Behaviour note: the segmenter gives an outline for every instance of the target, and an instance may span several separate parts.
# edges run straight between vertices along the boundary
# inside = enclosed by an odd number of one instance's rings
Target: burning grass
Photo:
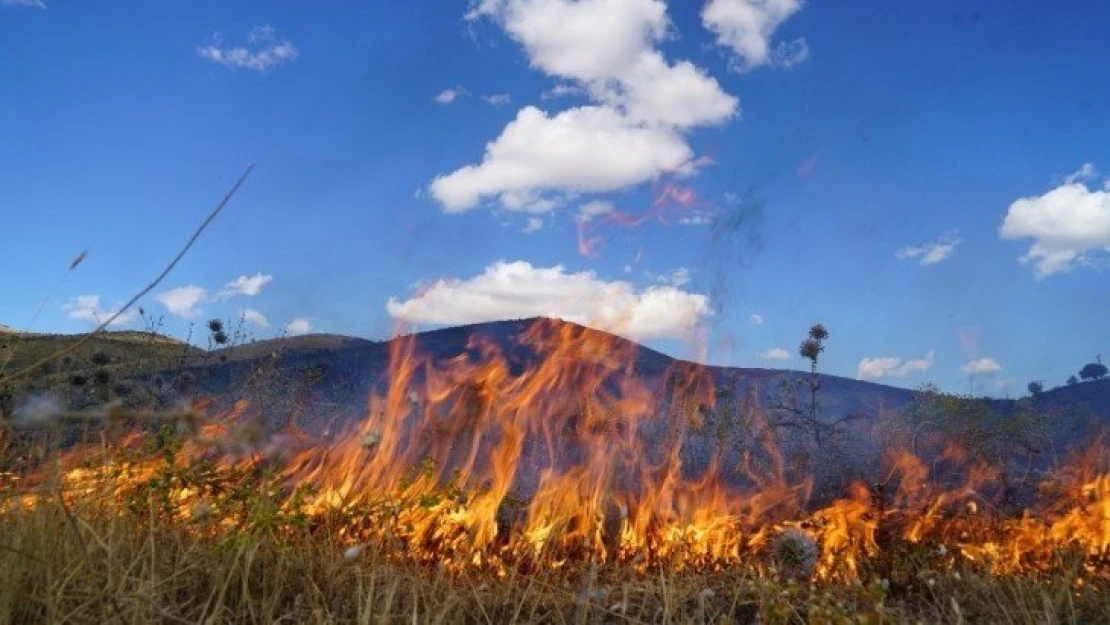
[[[11,530],[0,541],[0,615],[15,621],[291,621],[670,622],[1057,622],[1110,622],[1110,455],[1099,441],[1049,474],[1016,506],[999,488],[1004,472],[952,445],[928,459],[895,448],[886,453],[887,475],[880,483],[855,483],[824,505],[811,500],[814,477],[789,471],[775,439],[757,415],[745,422],[753,443],[738,454],[722,435],[704,470],[691,473],[682,458],[688,435],[713,413],[713,381],[697,367],[682,364],[654,388],[634,372],[628,345],[577,326],[539,322],[518,339],[522,353],[505,355],[494,343],[475,338],[466,353],[445,363],[423,360],[410,339],[394,341],[388,385],[370,401],[366,420],[328,443],[294,429],[273,437],[257,426],[245,401],[223,414],[180,414],[171,427],[106,431],[100,442],[53,453],[38,445],[32,469],[1,478],[0,521]]]
[[[825,581],[789,576],[789,563],[808,559],[807,550],[779,549],[783,569],[776,575],[757,559],[717,570],[661,567],[646,573],[624,562],[575,561],[561,566],[508,566],[498,572],[478,567],[457,574],[437,562],[411,557],[402,539],[364,541],[352,548],[346,519],[307,519],[279,512],[258,482],[243,481],[225,495],[239,502],[239,515],[224,530],[208,531],[227,522],[210,512],[196,511],[193,521],[173,521],[158,512],[161,490],[123,510],[113,492],[89,493],[85,497],[46,496],[30,506],[3,514],[4,543],[0,550],[0,615],[8,622],[464,622],[767,622],[771,623],[924,622],[1105,623],[1110,616],[1110,602],[1104,587],[1087,581],[1082,557],[1060,555],[1051,574],[997,575],[933,546],[901,544],[867,558],[852,581]]]

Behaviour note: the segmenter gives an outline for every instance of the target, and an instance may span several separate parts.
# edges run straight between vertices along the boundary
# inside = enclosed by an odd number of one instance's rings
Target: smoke
[[[63,409],[62,403],[56,396],[48,394],[41,394],[27,397],[20,406],[16,408],[13,414],[13,420],[16,425],[23,426],[41,425],[52,422],[62,415]]]
[[[719,325],[728,313],[728,306],[733,300],[733,273],[747,266],[762,249],[761,227],[767,202],[759,193],[759,188],[753,185],[743,194],[722,208],[711,221],[709,240],[701,266],[707,269],[711,282],[709,292],[714,323]]]

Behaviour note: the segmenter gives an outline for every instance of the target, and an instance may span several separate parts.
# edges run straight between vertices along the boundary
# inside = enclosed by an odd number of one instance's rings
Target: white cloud
[[[895,255],[899,260],[917,259],[922,267],[938,263],[948,258],[954,251],[961,241],[955,234],[943,235],[933,242],[926,243],[916,246],[907,246],[897,251]]]
[[[702,318],[710,314],[709,301],[705,295],[687,292],[670,285],[656,285],[638,291],[631,283],[620,281],[607,282],[598,278],[594,272],[567,273],[561,265],[548,268],[535,267],[524,261],[494,263],[479,275],[466,280],[442,279],[428,286],[408,300],[389,299],[386,307],[391,317],[411,323],[451,325],[540,316],[555,317],[612,331],[632,339],[677,338],[686,336]]]
[[[482,99],[489,104],[496,106],[501,106],[509,104],[511,101],[511,96],[506,93],[501,94],[495,94],[483,96]]]
[[[807,41],[803,38],[799,38],[788,42],[780,42],[776,47],[773,57],[773,64],[785,68],[789,68],[804,62],[809,56],[810,52]]]
[[[576,85],[564,83],[560,83],[547,90],[543,91],[540,95],[541,100],[546,100],[567,97],[584,95],[586,90]]]
[[[228,297],[236,295],[252,296],[256,296],[261,292],[262,288],[273,280],[273,276],[269,274],[263,274],[259,272],[252,276],[242,275],[224,285],[224,289],[220,294],[221,297]]]
[[[720,124],[733,116],[739,107],[737,99],[723,92],[717,81],[688,61],[683,61],[670,66],[659,53],[645,54],[637,63],[628,69],[617,84],[595,85],[592,91],[601,100],[624,111],[631,121],[653,125],[664,124],[683,129]]]
[[[276,38],[274,29],[269,25],[253,28],[248,35],[248,46],[222,47],[222,36],[216,34],[212,45],[198,47],[197,52],[201,57],[233,69],[246,69],[264,72],[294,60],[298,57],[298,50],[289,40]]]
[[[935,354],[931,349],[923,358],[904,360],[900,358],[890,357],[865,358],[860,361],[857,372],[857,379],[878,379],[884,377],[902,378],[912,373],[926,371],[933,366]]]
[[[544,192],[606,192],[638,184],[662,172],[680,169],[692,156],[692,150],[677,133],[669,129],[631,124],[613,108],[592,106],[573,108],[553,116],[531,106],[521,109],[498,138],[488,144],[482,164],[465,166],[449,174],[436,177],[430,186],[430,191],[447,212],[464,212],[477,206],[483,198],[499,197],[506,209],[519,210],[526,202],[514,202],[513,198],[531,197]]]
[[[187,319],[194,319],[202,315],[202,310],[197,306],[207,300],[207,291],[202,287],[191,285],[170,290],[156,295],[155,299],[164,305],[171,314]]]
[[[62,306],[69,318],[88,322],[98,325],[106,321],[122,307],[122,302],[118,303],[115,307],[109,310],[101,307],[100,297],[96,295],[79,295]],[[115,319],[109,326],[122,326],[131,323],[138,314],[133,310],[128,310]]]
[[[7,7],[28,7],[42,9],[47,9],[46,5],[43,0],[0,0],[0,6]]]
[[[771,39],[775,31],[783,22],[802,8],[802,0],[708,0],[701,13],[702,24],[716,36],[718,45],[729,48],[735,55],[736,68],[743,71],[778,60],[788,66],[804,60],[809,53],[804,38],[788,43],[786,48],[777,60],[771,51]]]
[[[790,357],[790,353],[785,349],[778,347],[771,348],[759,354],[760,357],[765,359],[777,361],[787,361]]]
[[[762,325],[764,322],[764,317],[759,314],[750,314],[749,319],[750,323],[754,325]]]
[[[244,309],[240,314],[244,321],[250,323],[259,328],[266,328],[269,326],[268,321],[264,315],[258,311],[253,309]]]
[[[543,228],[544,223],[541,217],[530,217],[522,231],[522,232],[530,234],[538,231]]]
[[[483,161],[435,178],[430,191],[449,213],[473,209],[484,198],[496,198],[508,210],[519,210],[512,198],[613,191],[639,184],[666,172],[693,173],[692,152],[682,133],[695,127],[723,123],[737,113],[738,101],[722,91],[717,81],[686,60],[670,64],[655,46],[668,36],[670,25],[662,0],[478,0],[467,19],[491,18],[503,27],[510,37],[522,45],[533,67],[555,77],[572,82],[549,91],[548,97],[572,94],[576,89],[588,95],[594,104],[550,114],[533,106],[523,108],[497,138],[487,144]]]
[[[295,318],[285,326],[284,330],[288,335],[295,336],[307,334],[313,330],[310,320],[302,317],[303,318]]]
[[[999,371],[1003,368],[992,358],[987,357],[983,357],[972,360],[961,366],[961,371],[970,374],[985,374],[994,373]]]
[[[454,102],[458,97],[468,94],[465,88],[461,86],[455,86],[457,87],[445,89],[434,97],[434,101],[440,104],[449,104]]]
[[[1066,184],[1072,184],[1093,179],[1098,174],[1093,163],[1088,162],[1081,165],[1079,169],[1065,177],[1064,182]]]
[[[665,3],[656,0],[480,0],[466,17],[471,20],[487,16],[500,23],[511,37],[523,45],[533,66],[553,75],[580,80],[603,80],[613,77],[632,64],[646,51],[652,51],[652,44],[666,36],[668,25]]]
[[[655,274],[649,271],[645,272],[648,278],[654,282],[661,284],[666,284],[677,287],[683,286],[691,280],[690,271],[685,267],[679,267],[670,271],[659,274]]]
[[[611,202],[600,200],[594,200],[580,206],[576,219],[580,222],[587,222],[597,217],[609,214],[615,212],[615,207]]]
[[[1001,239],[1033,239],[1031,247],[1019,260],[1022,264],[1034,263],[1037,278],[1043,278],[1053,274],[1070,271],[1077,266],[1091,264],[1096,254],[1110,252],[1110,190],[1092,190],[1080,180],[1094,175],[1094,169],[1086,165],[1068,177],[1066,182],[1042,195],[1018,199],[1010,205],[999,231]]]

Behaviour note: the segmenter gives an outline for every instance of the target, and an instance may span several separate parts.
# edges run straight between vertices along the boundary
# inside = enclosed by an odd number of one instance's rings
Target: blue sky
[[[802,368],[795,350],[809,324],[821,320],[832,331],[822,368],[831,373],[909,387],[928,381],[966,392],[972,370],[976,394],[1020,394],[1032,378],[1058,384],[1109,346],[1106,252],[1110,249],[1110,87],[1103,78],[1110,54],[1103,42],[1110,6],[1099,3],[986,2],[870,3],[782,0],[484,0],[472,3],[138,2],[0,0],[0,202],[5,232],[0,323],[43,332],[84,332],[156,275],[249,162],[258,167],[234,201],[144,307],[165,319],[165,331],[184,336],[189,323],[248,314],[255,337],[310,331],[387,338],[399,318],[423,326],[548,313],[613,329],[673,353],[730,365]],[[86,262],[67,273],[70,260],[87,248]]]

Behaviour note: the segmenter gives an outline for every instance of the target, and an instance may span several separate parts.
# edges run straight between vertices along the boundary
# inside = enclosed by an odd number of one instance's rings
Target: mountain
[[[305,370],[311,369],[320,377],[311,388],[312,403],[333,408],[332,416],[343,420],[360,416],[365,411],[367,394],[384,382],[389,366],[389,343],[332,335],[308,335],[260,342],[213,351],[206,364],[193,369],[194,375],[205,380],[205,390],[222,394],[235,387],[235,383],[263,365],[281,374],[283,380],[292,380]],[[605,332],[558,320],[529,318],[516,320],[481,323],[427,331],[414,335],[415,351],[433,361],[444,361],[467,352],[468,343],[475,337],[482,337],[497,346],[511,362],[520,365],[531,357],[519,343],[520,337],[537,323],[549,325],[553,329],[566,327],[578,333],[580,338],[602,342],[616,352],[634,354],[634,371],[649,381],[661,377],[670,369],[684,363],[659,352]],[[840,377],[821,375],[821,403],[825,411],[838,414],[861,413],[869,414],[898,409],[912,399],[914,391]],[[741,395],[757,392],[768,401],[780,391],[784,383],[808,383],[809,372],[754,368],[705,367],[719,387],[726,387]],[[293,388],[286,384],[282,391],[289,391]]]
[[[931,397],[926,393],[824,374],[819,377],[820,426],[815,427],[799,414],[780,408],[795,398],[803,408],[809,400],[810,372],[756,368],[698,367],[608,333],[559,320],[534,318],[444,328],[410,335],[415,353],[436,364],[459,358],[468,363],[480,362],[486,349],[501,352],[512,376],[520,376],[539,361],[537,350],[550,337],[563,336],[562,363],[630,360],[635,379],[653,394],[655,415],[666,415],[673,396],[664,391],[702,375],[711,378],[723,405],[749,401],[730,418],[725,408],[683,407],[690,417],[700,413],[703,423],[683,428],[682,467],[693,474],[706,466],[719,444],[714,423],[740,418],[724,461],[730,466],[740,465],[746,452],[759,451],[756,430],[770,423],[786,456],[807,451],[806,437],[837,433],[835,454],[825,448],[805,462],[819,475],[837,475],[839,480],[873,475],[888,447],[925,445],[938,415],[904,418],[904,409]],[[295,418],[298,427],[327,439],[365,419],[369,396],[385,392],[389,384],[391,343],[338,335],[317,334],[261,341],[209,351],[145,333],[109,333],[94,337],[85,350],[108,352],[116,379],[132,389],[126,399],[154,398],[164,404],[183,394],[201,393],[216,397],[218,406],[246,398],[273,430],[280,430]],[[1018,400],[960,399],[956,407],[972,420],[962,425],[969,432],[1004,432],[1023,427],[1028,413],[1043,415],[1045,435],[1038,439],[1036,454],[1046,462],[1059,451],[1088,440],[1101,425],[1110,424],[1110,380],[1063,387]],[[642,421],[638,429],[648,454],[659,453],[674,436],[673,423],[663,416]],[[26,360],[28,352],[45,353],[79,340],[72,337],[36,337],[33,351],[20,340],[8,340]],[[100,396],[87,385],[67,392],[93,407]],[[565,402],[573,413],[573,397],[552,395],[551,402]],[[64,384],[73,372],[59,371],[52,375]],[[424,368],[416,368],[414,382],[419,385]]]
[[[98,351],[108,352],[123,377],[172,378],[182,370],[189,372],[202,391],[235,397],[245,392],[245,381],[264,372],[281,380],[271,380],[265,396],[269,403],[280,404],[299,392],[302,405],[320,406],[323,420],[359,418],[365,412],[367,396],[375,389],[384,388],[390,361],[388,341],[374,341],[342,335],[314,334],[259,341],[208,351],[197,348],[171,338],[145,332],[105,332],[94,337],[73,356],[86,358]],[[614,352],[634,354],[634,370],[646,380],[656,380],[673,368],[689,364],[614,335],[561,320],[530,318],[465,325],[421,332],[412,336],[416,352],[433,361],[445,361],[465,353],[471,340],[478,336],[497,346],[518,369],[531,357],[520,344],[520,337],[540,323],[552,331],[561,329],[575,332],[577,339],[603,343]],[[880,415],[901,409],[915,398],[917,391],[821,373],[819,398],[822,413],[833,419],[849,415]],[[1034,399],[982,400],[994,411],[1010,415],[1028,405],[1054,410],[1073,409],[1110,422],[1110,380],[1053,388]],[[766,406],[781,400],[783,385],[795,385],[808,390],[810,372],[762,368],[704,367],[719,388],[728,388],[734,395],[748,397],[754,392]],[[8,340],[0,339],[0,349],[13,348],[17,357],[9,364],[9,371],[76,342],[84,335],[10,335]],[[265,380],[257,379],[253,392],[267,385]],[[306,372],[311,373],[311,384],[304,384]]]

